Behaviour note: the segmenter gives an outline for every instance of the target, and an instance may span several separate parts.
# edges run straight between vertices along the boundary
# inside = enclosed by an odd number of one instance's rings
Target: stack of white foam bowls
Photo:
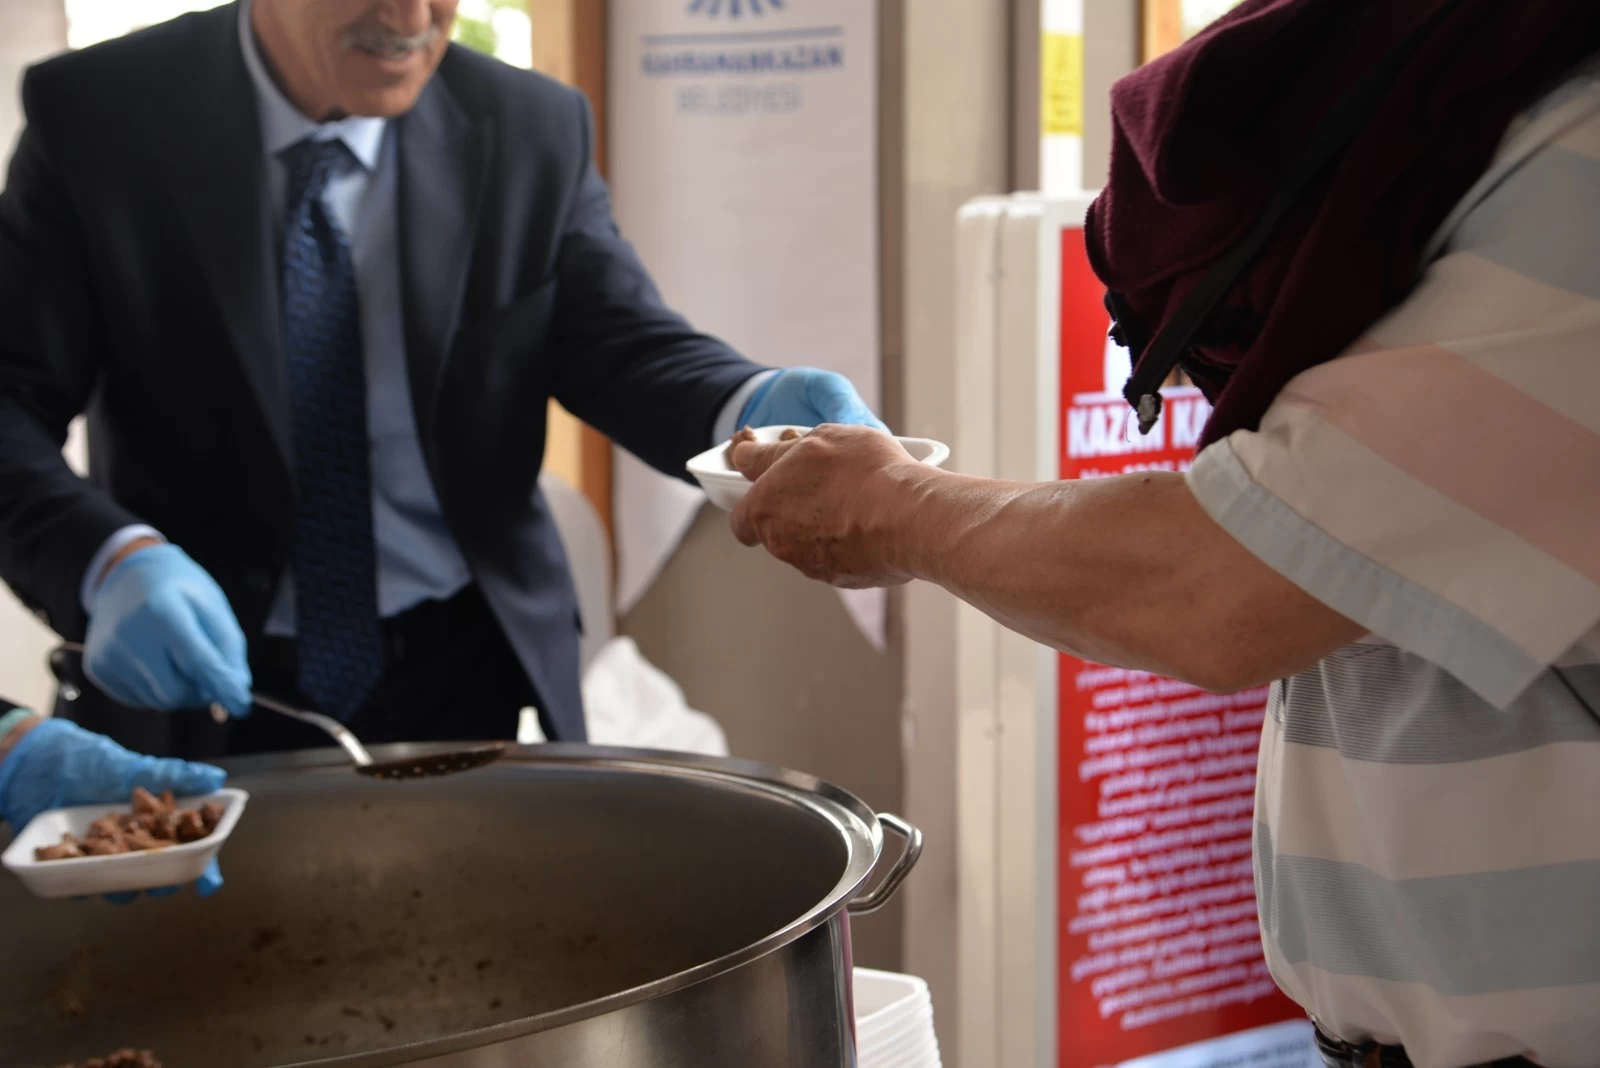
[[[926,981],[913,977],[858,968],[854,972],[854,1000],[859,1068],[942,1068],[935,1034],[932,1005]]]

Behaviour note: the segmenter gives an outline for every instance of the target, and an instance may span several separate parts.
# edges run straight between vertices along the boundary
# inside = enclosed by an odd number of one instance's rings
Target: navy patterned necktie
[[[306,140],[284,150],[289,192],[282,267],[282,324],[297,485],[291,552],[296,595],[298,681],[302,691],[324,711],[346,720],[357,711],[383,672],[383,646],[377,599],[366,393],[357,283],[349,241],[322,200],[330,177],[355,160],[341,140]]]

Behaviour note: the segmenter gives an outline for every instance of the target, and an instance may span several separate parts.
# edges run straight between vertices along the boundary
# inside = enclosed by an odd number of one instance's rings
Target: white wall
[[[18,92],[22,72],[29,64],[65,48],[67,41],[67,20],[62,0],[0,0],[0,127],[0,140],[7,160],[23,123]],[[53,636],[6,592],[0,594],[0,695],[37,708],[46,708],[52,697],[52,686],[44,658],[53,642]],[[80,426],[68,446],[68,454],[82,470],[83,448]]]
[[[67,38],[67,23],[63,0],[5,0],[0,5],[0,77],[4,90],[0,97],[0,143],[4,144],[7,157],[21,124],[21,108],[17,91],[23,69],[36,60],[65,48]]]
[[[1110,91],[1112,84],[1138,66],[1140,49],[1140,6],[1127,0],[1085,0],[1084,21],[1085,45],[1084,68],[1084,121],[1083,186],[1089,190],[1103,187],[1108,174],[1111,138]]]
[[[885,261],[885,291],[898,293],[898,307],[886,295],[885,394],[898,400],[903,433],[953,440],[956,404],[955,217],[962,204],[979,195],[1038,187],[1040,0],[899,0],[901,85],[898,173],[886,151],[886,209],[898,199],[898,233],[889,233],[900,258]],[[988,1068],[981,1064],[958,1064],[957,999],[957,794],[956,613],[954,600],[938,589],[916,583],[905,590],[900,605],[906,738],[905,815],[926,832],[924,858],[902,892],[906,902],[904,969],[929,980],[942,1053],[950,1068]],[[1110,85],[1136,63],[1139,5],[1133,0],[1084,0],[1084,185],[1100,186],[1108,163]]]
[[[954,441],[957,374],[955,344],[955,220],[961,205],[978,195],[1008,191],[1011,166],[1011,5],[990,0],[902,0],[902,102],[899,189],[885,195],[899,204],[898,263],[886,264],[886,289],[894,283],[899,295],[897,329],[886,338],[885,370],[897,365],[902,433]],[[956,601],[938,588],[916,583],[904,589],[902,607],[906,815],[927,835],[924,856],[902,891],[906,901],[905,970],[929,981],[942,1056],[951,1068],[988,1068],[984,1065],[957,1065],[957,777],[957,712],[955,695]]]

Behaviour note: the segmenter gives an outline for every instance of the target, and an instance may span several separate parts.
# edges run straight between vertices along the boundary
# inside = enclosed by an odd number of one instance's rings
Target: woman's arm
[[[1084,659],[1159,673],[1219,692],[1234,691],[1295,673],[1361,636],[1364,631],[1263,564],[1206,515],[1179,474],[1145,473],[1098,480],[1038,484],[1012,483],[948,474],[915,463],[887,436],[853,428],[825,427],[798,441],[774,446],[740,444],[734,460],[743,472],[758,480],[734,515],[734,531],[745,544],[760,544],[812,577],[844,586],[874,586],[921,579],[940,585],[1016,631]]]

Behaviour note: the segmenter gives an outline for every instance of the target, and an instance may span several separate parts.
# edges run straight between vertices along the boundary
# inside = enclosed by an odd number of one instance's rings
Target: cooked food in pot
[[[69,1065],[64,1068],[162,1068],[161,1064],[150,1051],[137,1051],[130,1049],[121,1049],[104,1058],[91,1058],[80,1066]]]

